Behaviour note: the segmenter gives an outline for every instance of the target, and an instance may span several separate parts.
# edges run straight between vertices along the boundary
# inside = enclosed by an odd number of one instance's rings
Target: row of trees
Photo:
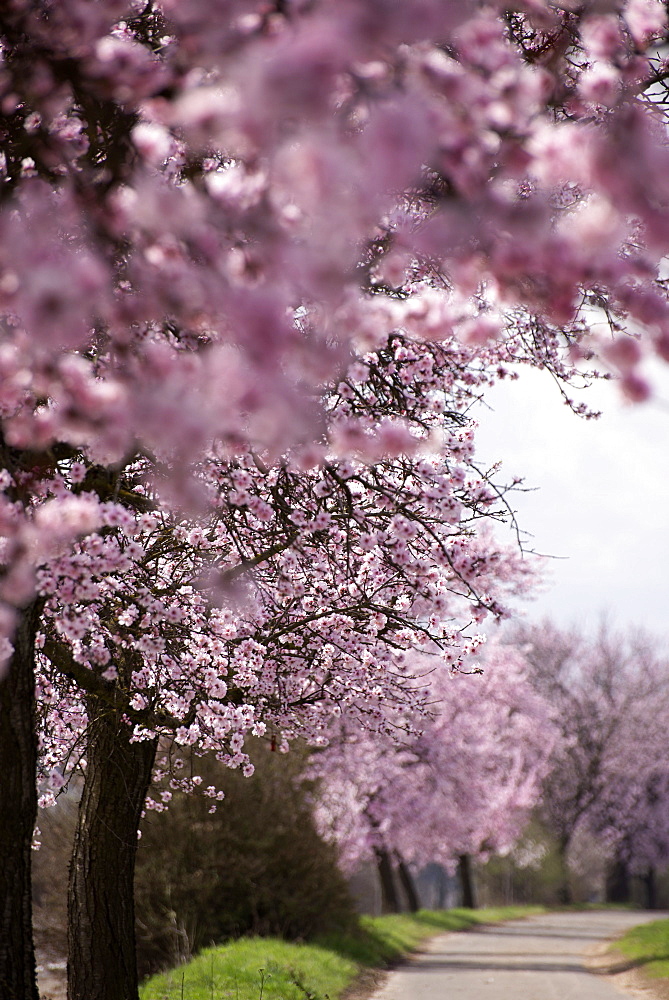
[[[489,384],[522,362],[546,367],[567,386],[575,363],[598,350],[632,400],[649,394],[638,368],[646,351],[666,357],[669,304],[658,263],[667,246],[666,147],[656,110],[666,75],[656,47],[666,28],[660,2],[632,0],[619,9],[433,0],[317,2],[134,0],[9,0],[0,13],[1,182],[0,187],[0,532],[3,537],[0,624],[6,675],[0,687],[0,852],[0,990],[13,1000],[36,1000],[30,902],[30,846],[37,808],[37,775],[46,805],[79,768],[85,775],[70,881],[69,1000],[133,1000],[137,994],[131,893],[138,825],[152,779],[190,787],[172,768],[175,746],[187,745],[251,772],[243,741],[251,733],[279,743],[299,733],[321,743],[336,711],[383,735],[432,697],[414,648],[435,657],[435,670],[457,670],[478,644],[474,626],[527,584],[528,563],[480,528],[484,518],[508,516],[504,487],[475,463],[468,410]],[[584,320],[595,307],[608,319],[609,333],[596,341]],[[621,333],[629,319],[640,339]]]
[[[629,902],[632,875],[644,881],[648,907],[656,907],[655,875],[669,865],[669,753],[665,739],[669,717],[669,662],[657,641],[641,633],[620,634],[604,622],[595,638],[545,622],[540,625],[515,625],[502,642],[493,642],[482,661],[483,676],[461,676],[449,683],[430,675],[431,719],[422,721],[419,732],[405,732],[400,740],[373,738],[335,722],[328,747],[316,755],[311,767],[322,783],[316,814],[323,836],[338,843],[341,865],[350,872],[369,860],[376,861],[385,909],[399,909],[398,881],[410,906],[418,905],[410,873],[435,860],[452,871],[458,866],[466,905],[474,904],[469,863],[512,852],[531,815],[537,818],[555,849],[559,870],[558,899],[572,903],[573,865],[585,845],[594,843],[607,871],[605,895],[612,902]],[[542,849],[531,861],[540,862]]]
[[[139,964],[142,974],[180,962],[208,943],[248,932],[301,938],[348,924],[354,916],[334,860],[348,874],[373,861],[385,911],[421,904],[416,872],[435,862],[458,875],[465,905],[476,905],[475,876],[488,880],[479,863],[496,856],[538,869],[534,881],[541,900],[544,848],[537,834],[555,846],[558,883],[548,871],[543,874],[545,899],[571,902],[582,854],[592,844],[609,873],[605,892],[612,901],[628,901],[630,875],[645,882],[647,906],[655,906],[655,874],[669,863],[666,833],[669,804],[669,757],[664,736],[669,705],[669,666],[657,642],[639,634],[618,634],[605,624],[594,639],[546,624],[516,627],[506,641],[492,641],[454,678],[436,672],[431,658],[415,658],[412,672],[422,674],[431,694],[428,715],[394,713],[394,735],[361,730],[344,716],[331,723],[326,747],[294,750],[286,757],[255,739],[252,754],[258,766],[252,780],[181,747],[179,767],[196,784],[190,794],[176,788],[167,774],[151,793],[157,805],[169,800],[167,815],[150,809],[143,818],[136,876]],[[61,800],[52,822],[45,816],[37,879],[40,940],[57,953],[63,948],[63,885],[54,884],[53,868],[64,870],[75,824],[67,800]],[[225,804],[212,809],[223,788]],[[313,819],[330,847],[318,838]]]

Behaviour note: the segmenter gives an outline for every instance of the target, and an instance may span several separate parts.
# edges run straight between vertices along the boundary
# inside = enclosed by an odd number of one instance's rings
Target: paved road
[[[607,939],[619,936],[629,927],[668,915],[659,914],[602,911],[598,912],[549,914],[464,933],[441,935],[428,943],[425,952],[391,974],[383,987],[374,995],[373,1000],[621,1000],[622,994],[610,981],[587,970],[583,962]]]

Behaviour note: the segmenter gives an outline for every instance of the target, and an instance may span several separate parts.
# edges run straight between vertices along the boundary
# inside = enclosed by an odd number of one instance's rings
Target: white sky
[[[604,612],[616,627],[640,626],[669,641],[669,370],[653,372],[657,387],[657,400],[640,406],[624,405],[614,383],[599,384],[578,396],[603,412],[598,421],[585,421],[568,410],[548,373],[526,371],[516,383],[502,383],[485,397],[492,410],[478,408],[477,456],[487,464],[502,459],[504,480],[520,475],[536,491],[515,496],[513,505],[523,530],[532,535],[529,548],[559,558],[548,560],[545,592],[525,607],[530,621],[549,617],[562,626],[577,625],[589,630],[596,628]]]

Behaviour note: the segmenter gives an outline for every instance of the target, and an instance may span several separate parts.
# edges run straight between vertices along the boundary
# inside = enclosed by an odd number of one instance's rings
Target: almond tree
[[[37,587],[45,602],[38,636],[40,701],[45,707],[42,768],[48,777],[44,802],[65,783],[74,766],[85,764],[85,780],[70,881],[70,992],[73,997],[127,997],[137,993],[132,916],[132,875],[138,826],[159,743],[161,747],[157,778],[168,767],[171,743],[191,745],[197,752],[215,751],[228,765],[253,770],[242,748],[248,732],[285,742],[297,734],[318,742],[333,712],[343,712],[371,731],[388,731],[387,713],[411,706],[418,713],[426,698],[408,655],[418,645],[435,659],[434,669],[457,668],[477,639],[462,629],[466,620],[504,614],[500,598],[527,585],[528,567],[520,552],[501,550],[476,524],[499,497],[468,465],[466,434],[457,465],[457,432],[445,456],[399,457],[373,463],[328,461],[311,472],[284,465],[265,466],[256,454],[227,464],[214,457],[199,477],[211,514],[178,520],[154,500],[152,513],[137,513],[149,496],[136,482],[142,467],[127,468],[117,485],[124,502],[105,501],[85,488],[92,471],[77,462],[62,473],[82,489],[70,502],[87,509],[98,529],[56,553],[38,570]],[[48,498],[35,516],[45,518],[64,509]],[[170,792],[165,791],[147,807],[161,809]]]
[[[605,847],[610,860],[606,887],[607,899],[613,902],[630,902],[630,876],[637,876],[645,883],[647,906],[656,908],[655,872],[666,866],[669,859],[667,824],[669,816],[669,754],[666,743],[666,732],[669,715],[669,665],[657,643],[644,635],[630,636],[627,642],[621,642],[617,635],[604,633],[599,636],[593,652],[595,661],[608,666],[614,674],[612,705],[617,704],[621,717],[615,742],[605,762],[600,792],[587,817],[587,828]]]
[[[656,643],[642,635],[621,635],[604,625],[594,640],[573,631],[561,630],[548,622],[522,632],[522,648],[532,668],[533,683],[553,708],[559,736],[555,744],[540,807],[548,827],[556,837],[564,873],[562,893],[565,902],[571,901],[567,867],[569,849],[578,830],[585,830],[595,835],[613,862],[612,867],[624,881],[631,872],[642,874],[666,861],[665,817],[669,802],[666,794],[669,765],[665,739],[669,691],[669,672]]]
[[[452,869],[469,856],[481,858],[512,847],[540,794],[554,735],[548,704],[534,692],[527,676],[527,667],[518,651],[492,643],[482,665],[471,660],[453,677],[433,670],[423,659],[424,683],[429,694],[429,720],[419,720],[406,714],[396,717],[394,724],[404,732],[400,739],[363,733],[344,719],[332,727],[329,746],[315,755],[311,772],[321,780],[316,814],[323,834],[338,843],[343,867],[350,871],[372,856],[377,861],[385,909],[398,909],[391,868],[395,865],[406,886],[408,864],[423,865],[436,861]],[[474,905],[473,890],[465,905]]]

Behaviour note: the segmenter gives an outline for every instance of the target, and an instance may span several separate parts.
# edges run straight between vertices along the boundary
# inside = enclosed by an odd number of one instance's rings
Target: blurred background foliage
[[[337,866],[336,847],[323,842],[316,831],[308,801],[313,787],[301,777],[305,754],[298,750],[286,755],[268,750],[264,744],[253,748],[256,773],[249,779],[209,758],[198,759],[195,767],[204,780],[201,787],[214,786],[225,791],[225,800],[211,813],[212,799],[200,794],[176,793],[165,813],[148,812],[143,820],[136,875],[137,932],[141,974],[185,960],[205,945],[246,934],[282,937],[289,940],[307,939],[335,930],[343,930],[355,922],[355,909],[345,881]]]

